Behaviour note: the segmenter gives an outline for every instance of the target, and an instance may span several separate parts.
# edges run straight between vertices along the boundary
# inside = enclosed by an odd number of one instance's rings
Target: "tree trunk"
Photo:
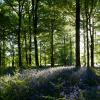
[[[80,68],[81,64],[80,66],[80,0],[76,0],[76,68]]]
[[[86,31],[85,26],[85,21],[84,23],[85,19],[83,14],[83,32],[84,44],[84,59],[83,62],[85,67],[86,65],[86,34],[85,36]]]
[[[91,67],[94,67],[94,21],[92,27],[92,28],[91,41]]]
[[[15,66],[14,59],[15,54],[14,49],[14,45],[12,48],[12,67],[14,67]]]
[[[86,66],[86,39],[85,32],[83,37],[84,39],[84,66]]]
[[[89,39],[88,26],[88,16],[86,12],[86,27],[87,39],[87,67],[91,66],[89,64]]]
[[[37,38],[35,34],[34,39],[35,51],[35,63],[37,67],[39,66],[38,55],[38,51]]]
[[[28,25],[29,35],[29,57],[28,62],[31,67],[32,60],[31,56],[32,52],[32,38],[31,25],[31,20],[32,16],[31,18],[32,13],[30,12],[30,8],[29,1],[27,1],[28,6],[27,4],[28,8],[28,21],[29,27]]]
[[[45,62],[45,68],[46,66],[46,47],[44,47],[44,51],[45,59],[44,58]]]
[[[72,40],[70,35],[70,67],[72,64]]]
[[[29,63],[30,67],[32,63],[31,64],[32,60],[31,56],[32,52],[31,54],[32,50],[31,47],[32,49],[32,39],[31,26],[31,19],[30,21],[31,17],[29,13],[29,36],[30,34],[29,39]]]
[[[1,53],[2,55],[1,50],[2,52],[1,47],[1,40],[0,42],[0,67],[2,66],[2,62]]]
[[[40,40],[40,67],[41,65],[41,45],[42,45]]]
[[[18,57],[19,61],[18,61],[19,63],[19,67],[22,67],[22,63],[21,54],[21,39],[20,41],[21,35],[20,37],[21,33],[21,7],[20,0],[19,1],[19,12],[18,17],[19,15],[19,20],[18,33]]]
[[[26,37],[26,32],[24,32],[25,42],[25,46],[26,58],[26,63],[28,66],[28,58],[27,47],[27,37],[26,39],[27,35]]]
[[[64,64],[66,67],[66,39],[64,34]]]
[[[53,33],[54,31],[52,21],[51,22],[51,34],[50,32],[51,36],[50,42],[51,46],[51,67],[54,67],[54,52],[53,39]]]
[[[35,64],[38,68],[39,64],[38,55],[38,50],[37,37],[37,18],[38,20],[37,16],[38,4],[38,0],[34,1],[32,0],[32,6],[33,20],[33,29],[34,35],[34,39],[35,53]]]

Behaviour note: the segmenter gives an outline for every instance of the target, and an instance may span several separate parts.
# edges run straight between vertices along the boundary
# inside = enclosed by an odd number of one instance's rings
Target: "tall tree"
[[[31,15],[28,9],[28,14],[29,18],[28,16],[29,24],[29,38],[30,36],[29,41],[29,45],[30,43],[29,48],[29,64],[31,67],[32,61],[32,55],[31,57],[32,51],[32,38],[31,25]]]
[[[93,22],[92,28],[91,32],[92,30],[91,39],[91,67],[94,67],[94,20]]]
[[[1,53],[1,40],[0,43],[0,68],[2,63],[1,55],[2,51]]]
[[[81,66],[80,63],[80,0],[76,0],[76,68],[79,68]]]
[[[53,45],[54,41],[54,36],[53,38],[54,34],[53,36],[54,32],[54,23],[53,25],[54,21],[52,19],[51,21],[51,29],[50,38],[51,50],[51,66],[54,67],[54,43]]]
[[[33,21],[33,29],[34,39],[35,53],[35,63],[38,68],[39,64],[38,55],[38,50],[37,37],[37,26],[38,22],[37,24],[38,17],[37,14],[38,10],[38,6],[39,0],[32,0],[32,7]]]
[[[21,53],[21,39],[20,41],[21,35],[21,21],[22,15],[21,2],[22,1],[18,0],[18,7],[19,11],[18,14],[19,18],[18,27],[18,52],[19,64],[20,68],[22,66],[22,62]]]

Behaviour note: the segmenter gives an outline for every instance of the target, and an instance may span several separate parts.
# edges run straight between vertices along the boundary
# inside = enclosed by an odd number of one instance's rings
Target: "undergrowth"
[[[76,70],[72,68],[73,69],[68,69],[64,67],[61,67],[57,68],[52,68],[41,70],[36,70],[38,69],[32,70],[22,70],[24,71],[20,72],[21,73],[17,72],[13,75],[15,76],[7,75],[0,77],[0,100],[98,100],[100,99],[99,94],[100,94],[100,90],[96,89],[96,86],[100,84],[95,80],[95,76],[92,80],[90,77],[86,77],[90,74],[93,75],[90,73],[85,69],[81,69],[77,71]],[[92,85],[90,84],[93,83]],[[89,74],[87,74],[88,72]]]

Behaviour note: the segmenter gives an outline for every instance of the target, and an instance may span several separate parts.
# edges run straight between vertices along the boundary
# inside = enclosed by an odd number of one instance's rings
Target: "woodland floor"
[[[78,70],[72,67],[72,69],[63,67],[63,69],[60,67],[56,67],[58,68],[51,68],[43,70],[38,70],[36,69],[35,71],[31,70],[25,70],[20,73],[21,74],[17,76],[18,79],[17,81],[15,77],[15,79],[10,76],[12,79],[10,79],[10,90],[7,86],[6,93],[2,92],[2,93],[0,96],[0,100],[100,100],[100,70],[99,68],[89,69],[85,68],[85,67]],[[6,87],[1,84],[0,83],[1,87]],[[5,82],[5,81],[2,81],[3,85]],[[4,97],[6,95],[9,97]],[[15,82],[12,82],[13,79]],[[18,80],[21,80],[21,82],[19,81]],[[6,78],[4,79],[6,80]],[[24,79],[24,83],[23,81]]]

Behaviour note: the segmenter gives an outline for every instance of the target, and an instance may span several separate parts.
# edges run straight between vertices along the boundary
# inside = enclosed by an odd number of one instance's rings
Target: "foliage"
[[[79,100],[87,100],[87,98],[96,98],[94,97],[98,98],[94,100],[98,100],[99,96],[99,89],[98,91],[95,87],[95,85],[91,86],[88,84],[83,80],[82,81],[82,75],[83,77],[86,70],[87,69],[82,69],[77,72],[76,73],[75,69],[70,69],[66,67],[58,67],[56,68],[50,68],[42,70],[41,69],[39,70],[36,69],[32,70],[24,70],[20,73],[17,72],[14,76],[6,75],[8,76],[2,76],[1,79],[0,84],[0,88],[2,91],[0,95],[0,99],[3,100],[23,100],[34,100],[32,99],[39,100],[62,100],[75,99],[79,98]],[[85,85],[87,84],[84,89],[82,89],[81,85]],[[73,83],[73,80],[76,80],[76,82]],[[90,90],[91,88],[91,92]],[[89,92],[89,96],[88,94]],[[91,83],[91,80],[90,81]],[[83,84],[82,82],[83,81]],[[95,91],[97,92],[94,92]]]
[[[86,100],[99,99],[100,87],[99,88],[100,83],[100,79],[99,75],[100,73],[99,69],[100,57],[100,15],[100,0],[1,0],[0,3],[0,100]],[[88,68],[81,68],[81,65],[87,66]],[[99,67],[97,68],[89,68],[90,66],[93,67]],[[76,65],[76,69],[71,65]],[[56,67],[58,66],[67,66],[65,67]],[[51,68],[54,67],[56,68]]]

